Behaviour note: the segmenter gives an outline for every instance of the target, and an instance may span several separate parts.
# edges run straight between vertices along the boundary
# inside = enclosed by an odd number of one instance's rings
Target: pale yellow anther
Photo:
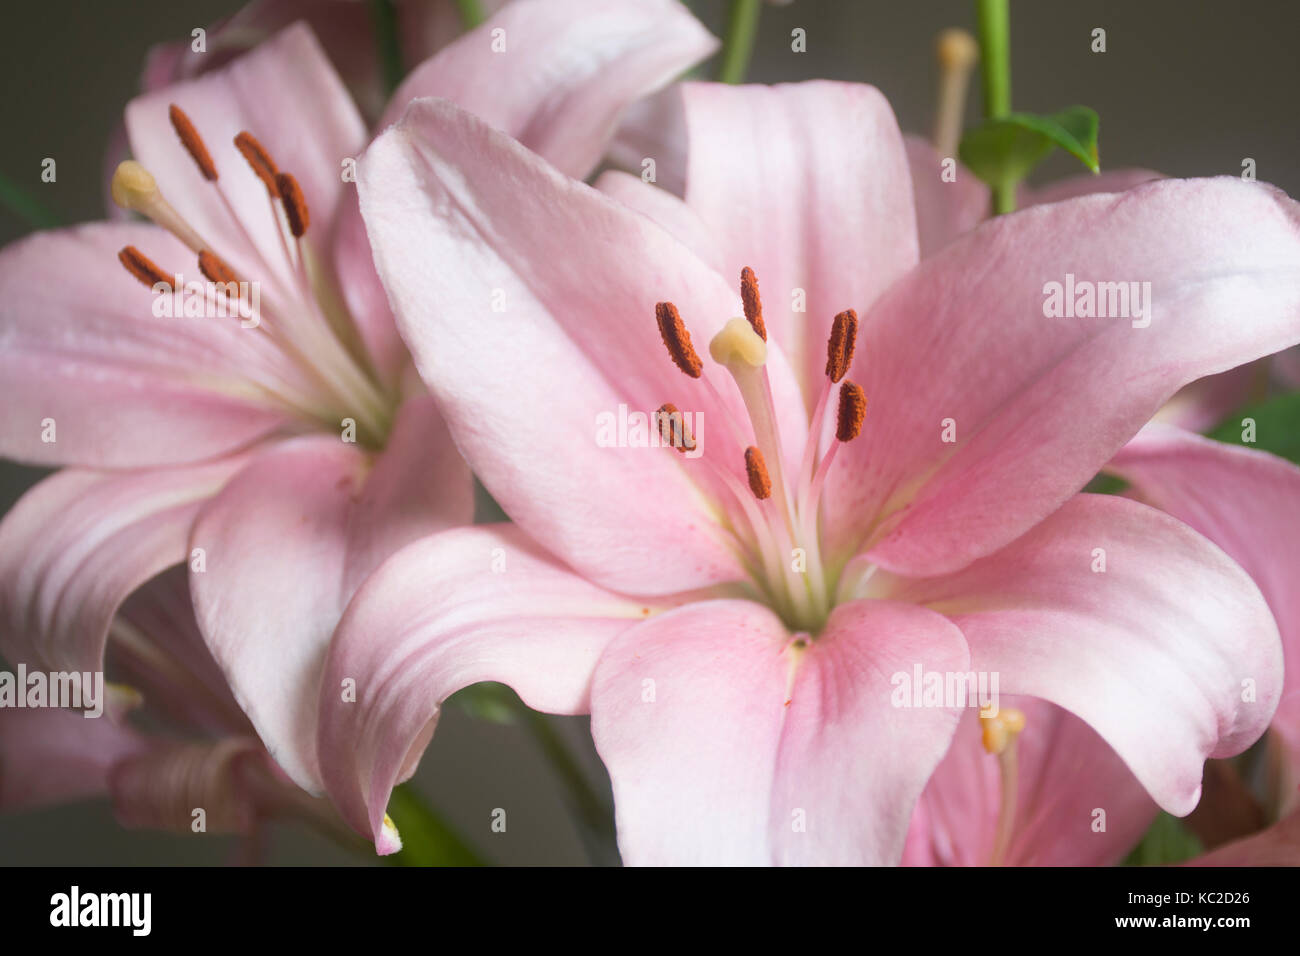
[[[709,345],[710,354],[714,360],[725,366],[732,367],[734,363],[740,362],[752,368],[761,368],[766,362],[767,345],[746,319],[738,317],[729,320],[722,330],[714,336]]]
[[[972,34],[962,28],[948,28],[939,34],[936,41],[936,57],[942,69],[969,69],[977,62],[979,51],[978,43]]]
[[[111,183],[111,195],[114,202],[124,209],[143,212],[156,200],[159,192],[154,176],[141,164],[134,160],[127,160],[120,163],[115,171]]]
[[[1006,708],[989,717],[980,716],[984,749],[991,754],[1000,756],[1023,730],[1026,722],[1024,713],[1014,708]]]

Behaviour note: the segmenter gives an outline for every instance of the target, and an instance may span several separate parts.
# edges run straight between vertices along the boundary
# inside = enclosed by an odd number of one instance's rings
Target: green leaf
[[[41,202],[4,174],[0,172],[0,209],[7,210],[33,229],[47,229],[56,228],[61,224],[58,217],[54,214]]]
[[[448,699],[474,718],[497,724],[515,724],[519,707],[517,696],[512,689],[503,684],[492,682],[482,682],[465,687],[454,694]]]
[[[959,148],[960,158],[979,178],[991,185],[1013,185],[1026,178],[1036,165],[1058,147],[1072,154],[1094,173],[1100,171],[1097,144],[1099,121],[1097,113],[1088,107],[1075,106],[1049,116],[1026,113],[1015,113],[989,120],[965,133]]]
[[[385,862],[399,866],[481,866],[485,863],[442,818],[419,797],[408,783],[394,789],[389,801],[388,812],[403,841],[403,850],[384,858]]]
[[[1207,433],[1208,437],[1223,442],[1266,451],[1300,464],[1300,392],[1292,392],[1269,400],[1250,404],[1239,409]],[[1254,423],[1253,442],[1244,441],[1243,436],[1247,429],[1247,418]]]
[[[1138,844],[1123,861],[1124,866],[1145,866],[1164,865],[1183,862],[1204,852],[1200,840],[1184,826],[1181,820],[1166,813],[1161,812]]]

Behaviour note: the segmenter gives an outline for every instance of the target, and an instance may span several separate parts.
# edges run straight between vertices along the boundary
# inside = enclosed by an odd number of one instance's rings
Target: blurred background
[[[1296,110],[1300,88],[1300,60],[1295,51],[1300,8],[1293,0],[1240,0],[1194,3],[1183,0],[1016,0],[1012,4],[1013,107],[1041,113],[1083,103],[1099,112],[1102,169],[1139,166],[1176,176],[1240,175],[1244,158],[1255,159],[1257,177],[1300,195]],[[186,38],[195,27],[208,27],[242,6],[235,0],[44,0],[7,4],[1,34],[0,173],[39,200],[62,224],[103,218],[103,156],[124,104],[136,92],[145,52],[157,42]],[[943,27],[974,27],[970,0],[798,0],[764,8],[749,76],[753,82],[779,82],[821,77],[874,83],[889,98],[904,131],[930,134],[937,84],[933,38]],[[582,865],[589,858],[564,806],[563,790],[529,733],[520,726],[475,719],[449,706],[416,778],[416,786],[479,851],[500,863]],[[104,803],[89,803],[0,818],[0,864],[216,864],[231,858],[235,839],[121,830]],[[271,830],[266,859],[275,864],[374,864],[300,828],[285,826]],[[550,719],[579,758],[596,788],[609,790],[581,718]],[[0,462],[0,514],[44,472]],[[724,0],[696,0],[689,4],[717,36],[724,32]],[[1082,171],[1075,160],[1058,153],[1041,166],[1031,181],[1040,182]],[[0,241],[7,243],[30,232],[30,224],[0,208]],[[508,832],[490,832],[492,809],[508,810]],[[57,159],[57,183],[40,182],[43,158]],[[807,53],[791,52],[791,30],[806,30]],[[981,105],[975,76],[967,120],[978,121]],[[1092,53],[1092,30],[1106,29],[1106,53]]]

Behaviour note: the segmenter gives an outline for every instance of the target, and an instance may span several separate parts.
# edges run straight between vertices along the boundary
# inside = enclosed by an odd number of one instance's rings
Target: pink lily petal
[[[1100,866],[1116,864],[1140,838],[1154,818],[1156,807],[1120,758],[1093,729],[1072,714],[1041,699],[1001,696],[999,708],[1015,707],[1026,715],[1026,727],[1017,740],[1018,777],[1015,825],[1001,864],[1013,866]],[[932,775],[914,813],[903,859],[906,865],[988,866],[992,858],[1002,797],[998,759],[984,750],[978,710],[970,710],[963,717],[948,753]]]
[[[1300,339],[1300,236],[1296,204],[1269,186],[1224,179],[1155,182],[1119,194],[1090,196],[1026,210],[987,222],[921,264],[864,318],[853,377],[863,386],[871,404],[862,438],[845,447],[849,464],[830,473],[826,501],[831,513],[847,518],[828,528],[833,553],[869,549],[873,562],[902,573],[931,575],[957,569],[1013,540],[1075,493],[1183,384],[1278,350]],[[1149,327],[1132,327],[1137,318],[1049,318],[1044,315],[1045,282],[1064,282],[1068,273],[1087,281],[1150,281],[1153,306]],[[947,418],[955,423],[956,443],[942,440]]]
[[[592,687],[592,733],[613,782],[621,853],[626,864],[884,864],[898,861],[913,804],[951,739],[958,712],[940,707],[908,709],[893,707],[891,674],[921,665],[927,670],[966,671],[968,658],[964,641],[950,622],[926,610],[888,602],[855,602],[836,609],[821,636],[807,650],[797,650],[783,624],[765,607],[740,600],[694,603],[649,620],[614,641],[599,661]]]
[[[315,742],[317,693],[326,647],[346,604],[361,581],[381,560],[408,542],[472,518],[472,493],[469,476],[427,398],[404,406],[387,448],[374,463],[354,446],[325,435],[287,442],[259,457],[203,509],[195,523],[190,544],[207,552],[207,570],[190,576],[197,621],[240,704],[278,764],[304,789],[317,792],[321,789]]]
[[[1296,773],[1300,773],[1300,596],[1295,583],[1300,570],[1300,467],[1263,451],[1224,444],[1166,425],[1149,424],[1116,455],[1106,469],[1132,483],[1134,495],[1185,522],[1218,545],[1250,574],[1270,606],[1280,631],[1288,671],[1274,722],[1288,747]]]
[[[974,228],[989,215],[989,188],[954,157],[941,157],[928,141],[916,135],[904,136],[916,209],[918,242],[921,258],[929,257],[962,234]],[[943,163],[947,158],[955,161],[952,181],[945,181]]]
[[[1187,866],[1216,867],[1221,866],[1244,867],[1291,867],[1300,866],[1300,810],[1296,810],[1269,828],[1251,836],[1226,844],[1209,853],[1188,861]]]
[[[90,225],[34,235],[0,250],[0,384],[6,399],[0,426],[0,455],[34,463],[113,467],[179,463],[211,457],[244,446],[288,421],[288,412],[257,385],[304,389],[300,374],[262,336],[240,326],[239,318],[154,317],[154,294],[124,270],[117,255],[126,244],[139,247],[161,264],[184,266],[187,254],[175,239],[151,225]]]
[[[644,181],[639,177],[617,170],[607,170],[598,177],[594,185],[597,190],[646,216],[682,242],[714,271],[723,272],[723,259],[716,238],[694,210],[682,200],[666,190]]]
[[[106,661],[108,677],[137,693],[151,717],[164,719],[170,727],[215,737],[231,734],[250,735],[254,732],[232,695],[219,668],[207,648],[196,621],[190,595],[188,563],[170,568],[140,587],[126,599],[113,623]]]
[[[864,314],[883,291],[918,261],[916,220],[903,141],[889,105],[877,89],[864,85],[820,81],[775,87],[686,84],[683,89],[689,144],[686,200],[718,234],[725,255],[726,275],[738,275],[743,265],[752,267],[758,277],[768,329],[785,349],[807,391],[820,386],[833,316],[850,307]],[[795,289],[806,292],[806,312],[793,312]]]
[[[150,49],[141,86],[151,90],[216,69],[298,20],[306,21],[320,40],[331,61],[369,118],[377,117],[385,102],[384,79],[377,56],[373,11],[364,0],[252,0],[227,19],[208,28],[206,52],[194,52],[190,40],[161,44]],[[401,45],[403,64],[416,65],[462,32],[461,18],[452,0],[398,0],[395,6],[398,39]],[[479,0],[488,14],[503,4],[503,0]]]
[[[1093,194],[1124,192],[1139,185],[1164,178],[1160,173],[1140,168],[1122,168],[1115,170],[1107,170],[1098,174],[1084,173],[1057,180],[1040,187],[1022,185],[1018,191],[1017,203],[1019,208],[1056,202]]]
[[[629,106],[617,134],[607,150],[607,160],[617,168],[634,172],[639,176],[644,172],[644,159],[654,159],[655,184],[678,197],[685,195],[688,142],[680,85],[672,85]]]
[[[376,272],[373,257],[359,205],[358,195],[354,189],[349,191],[340,209],[333,251],[333,263],[338,279],[338,292],[350,313],[367,352],[382,381],[399,387],[403,371],[409,369],[410,355],[397,330],[386,293]]]
[[[282,300],[288,297],[285,276],[288,269],[265,188],[233,144],[236,135],[247,129],[261,142],[280,169],[296,177],[307,202],[312,224],[305,239],[323,257],[344,192],[342,162],[359,156],[367,141],[366,125],[311,30],[301,23],[290,26],[226,67],[131,100],[125,116],[133,154],[155,176],[165,196],[206,242],[244,278],[271,284]],[[186,112],[211,153],[220,178],[217,184],[207,182],[171,126],[168,106],[174,102]],[[225,191],[238,215],[238,223],[224,204],[219,190]],[[240,222],[251,233],[252,245],[240,229]]]
[[[616,420],[621,407],[649,416],[666,401],[704,418],[701,440],[744,481],[742,446],[728,433],[727,420],[746,421],[734,384],[717,364],[706,360],[703,372],[727,405],[673,367],[653,319],[657,300],[675,301],[700,352],[728,318],[740,314],[739,292],[646,218],[556,171],[512,140],[443,100],[414,102],[402,124],[375,140],[359,168],[362,211],[401,330],[423,377],[439,399],[460,447],[491,494],[522,528],[579,572],[604,586],[628,592],[667,593],[739,578],[738,559],[716,520],[718,506],[707,501],[709,473],[663,447],[610,448],[597,445],[602,415]],[[771,342],[767,361],[788,459],[796,462],[807,428],[791,371]],[[646,556],[672,552],[680,557],[645,574]],[[458,262],[456,270],[428,269],[430,261]],[[654,513],[670,520],[644,520]]]
[[[393,556],[366,581],[347,610],[331,645],[321,685],[319,731],[320,765],[329,793],[347,820],[360,832],[373,835],[380,853],[391,852],[382,819],[393,787],[411,775],[433,732],[441,702],[458,689],[482,681],[502,681],[514,688],[529,706],[545,712],[573,714],[588,710],[590,678],[598,656],[611,638],[649,613],[651,608],[593,586],[567,570],[511,524],[455,529],[424,539]],[[356,689],[350,700],[344,689]]]
[[[187,560],[186,541],[190,526],[204,501],[213,495],[246,463],[241,456],[189,467],[132,472],[103,473],[66,469],[44,480],[22,497],[0,523],[0,652],[11,661],[54,670],[102,671],[106,635],[118,607],[130,593],[167,567]]]
[[[142,736],[128,726],[103,718],[86,718],[80,712],[58,709],[23,710],[0,708],[0,811],[9,812],[75,801],[102,795],[106,792],[109,772],[113,765],[124,758],[146,752],[149,745]]]
[[[1257,587],[1233,560],[1190,528],[1158,510],[1114,496],[1078,495],[1010,546],[950,576],[898,580],[883,572],[867,586],[879,596],[922,603],[950,616],[970,643],[973,670],[999,673],[1002,692],[1044,697],[1084,719],[1114,748],[1160,806],[1176,815],[1186,815],[1199,801],[1203,760],[1234,755],[1253,743],[1266,729],[1281,693],[1282,660],[1276,625]],[[1104,549],[1105,572],[1095,572],[1097,549]]]
[[[583,178],[595,167],[614,134],[625,106],[662,86],[717,49],[717,42],[677,0],[515,0],[479,27],[455,41],[411,73],[396,91],[379,125],[381,129],[399,120],[410,100],[431,95],[450,100],[507,133],[569,175]],[[504,44],[504,50],[493,51],[497,42]]]
[[[1251,401],[1261,399],[1267,388],[1271,358],[1265,358],[1197,380],[1184,387],[1159,409],[1152,420],[1192,431],[1206,431],[1217,425],[1229,414]]]
[[[1253,362],[1195,381],[1183,388],[1161,407],[1153,419],[1196,431],[1204,431],[1216,424],[1228,413],[1248,401],[1260,383],[1260,362]],[[1086,173],[1052,182],[1042,187],[1021,186],[1018,192],[1018,203],[1020,208],[1064,200],[1090,194],[1122,192],[1148,182],[1165,178],[1162,174],[1141,168],[1107,170],[1097,175]]]
[[[157,745],[148,752],[127,756],[113,766],[109,774],[109,788],[118,822],[128,828],[145,827],[191,833],[197,820],[202,820],[206,832],[249,832],[259,816],[259,778],[268,779],[271,772],[265,752],[254,737],[234,738]],[[194,811],[204,811],[200,819]]]

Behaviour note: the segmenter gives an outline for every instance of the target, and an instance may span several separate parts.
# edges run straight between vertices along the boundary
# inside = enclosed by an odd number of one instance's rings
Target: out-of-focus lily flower
[[[1002,697],[999,716],[1017,712],[1024,716],[1024,730],[995,743],[985,731],[990,722],[971,710],[959,726],[949,750],[928,783],[913,814],[903,858],[904,865],[953,866],[1109,865],[1119,861],[1133,847],[1156,815],[1157,807],[1114,750],[1088,725],[1070,713],[1041,699]]]
[[[503,680],[538,710],[591,713],[596,744],[612,776],[625,861],[879,862],[899,859],[913,802],[949,745],[960,705],[898,706],[896,674],[1000,673],[1002,692],[1041,697],[1076,714],[1107,740],[1160,805],[1179,814],[1195,806],[1204,758],[1238,752],[1263,733],[1281,690],[1277,629],[1254,583],[1225,554],[1176,519],[1126,499],[1077,492],[1179,386],[1300,339],[1300,240],[1296,205],[1275,190],[1230,180],[1172,181],[1030,209],[986,223],[921,263],[903,141],[884,98],[867,86],[819,82],[772,88],[687,85],[682,93],[690,147],[685,202],[619,172],[600,181],[621,203],[572,180],[448,103],[421,101],[368,151],[359,180],[367,229],[402,332],[468,460],[516,524],[437,534],[394,555],[356,595],[331,645],[324,685],[355,678],[357,706],[322,699],[320,751],[327,787],[353,826],[378,838],[390,787],[413,771],[444,697],[475,680]],[[1044,315],[1043,281],[1066,273],[1151,282],[1159,309],[1143,329],[1126,320],[1056,321]],[[599,427],[631,408],[670,426],[677,449],[603,446]],[[429,255],[463,264],[453,272],[429,274]],[[1250,678],[1258,696],[1243,702],[1240,681]]]
[[[74,466],[37,486],[0,522],[0,650],[8,660],[59,670],[99,671],[115,610],[128,594],[167,567],[187,561],[199,626],[239,702],[278,763],[300,786],[320,790],[314,731],[322,656],[343,607],[365,574],[403,544],[472,518],[470,475],[397,335],[358,214],[351,171],[368,142],[367,127],[308,27],[298,23],[222,69],[138,98],[126,110],[133,155],[115,177],[114,196],[154,223],[94,224],[32,236],[0,252],[0,380],[7,398],[0,453],[30,463]],[[416,69],[397,92],[392,111],[413,96],[432,94],[454,99],[574,175],[585,176],[598,161],[625,105],[712,51],[715,40],[677,3],[520,0]],[[181,294],[208,317],[159,315]],[[429,258],[430,272],[454,268]]]
[[[110,625],[114,638],[109,665],[115,677],[130,684],[107,685],[113,711],[141,709],[141,720],[88,719],[76,711],[61,709],[0,709],[0,811],[8,812],[108,796],[117,817],[124,826],[167,829],[178,832],[237,833],[254,838],[261,823],[276,817],[302,820],[339,838],[348,832],[330,804],[301,791],[274,764],[229,691],[219,668],[209,655],[193,617],[184,571],[174,568],[147,583],[127,600]],[[255,839],[244,851],[256,851]]]
[[[375,5],[367,0],[254,0],[229,17],[206,28],[201,49],[196,49],[196,37],[156,45],[149,51],[141,81],[145,93],[210,72],[265,41],[284,28],[298,21],[309,25],[365,117],[372,121],[379,117],[388,99],[376,28]],[[393,0],[394,29],[403,63],[412,66],[424,61],[465,32],[462,17],[455,0]],[[480,0],[480,7],[489,17],[506,4],[506,0]]]

